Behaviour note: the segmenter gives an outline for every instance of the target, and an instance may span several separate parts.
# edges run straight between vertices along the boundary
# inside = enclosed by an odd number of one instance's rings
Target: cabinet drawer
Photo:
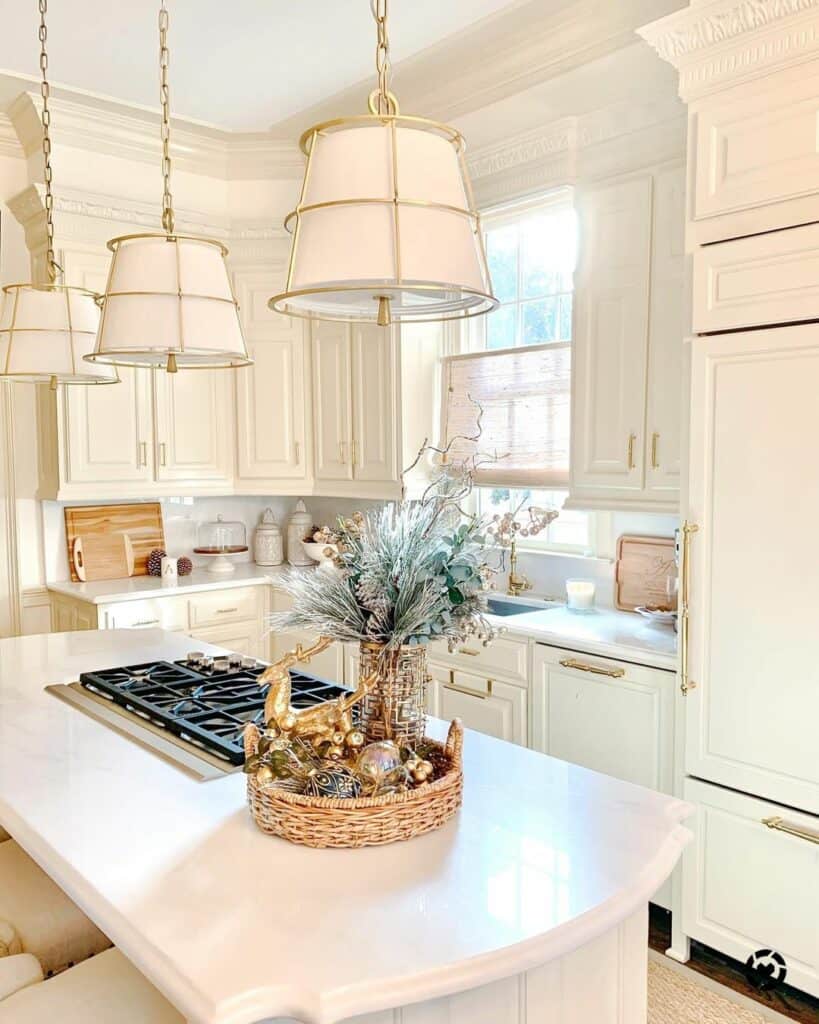
[[[429,701],[433,713],[446,720],[461,718],[465,726],[480,732],[521,745],[527,745],[527,691],[516,685],[463,672],[442,666],[431,666],[432,686],[435,692]]]
[[[527,680],[527,660],[528,644],[498,636],[489,646],[484,647],[475,639],[459,645],[451,654],[444,643],[430,644],[430,657],[436,661],[445,663],[473,675],[485,675],[491,678],[499,676],[526,686]]]
[[[819,224],[803,226],[697,248],[694,257],[694,330],[699,333],[801,321],[819,318]]]
[[[191,629],[255,619],[259,617],[259,595],[257,587],[245,587],[201,593],[192,595],[189,600]]]
[[[683,860],[683,927],[687,934],[743,962],[755,951],[765,949],[777,951],[786,961],[788,983],[819,996],[819,845],[819,818],[689,778],[684,785],[684,798],[697,806],[695,842],[686,850]],[[766,826],[771,819],[805,834],[800,837]]]
[[[187,630],[187,599],[183,597],[167,597],[114,603],[100,607],[102,628],[161,628],[169,630]]]

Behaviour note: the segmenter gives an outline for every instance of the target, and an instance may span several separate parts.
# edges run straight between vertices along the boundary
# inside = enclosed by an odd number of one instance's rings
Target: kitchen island
[[[191,640],[159,630],[107,630],[33,636],[0,641],[0,822],[189,1020],[198,1024],[254,1024],[283,1018],[325,1024],[366,1015],[367,1024],[387,1024],[401,1018],[405,1024],[515,1024],[548,1020],[557,1024],[636,1024],[645,1020],[648,899],[671,871],[688,839],[688,804],[476,733],[466,735],[464,807],[455,819],[436,833],[384,848],[320,851],[295,846],[260,834],[246,810],[243,775],[231,773],[204,783],[45,690],[45,685],[73,681],[81,672],[141,661],[183,658]],[[430,730],[442,736],[445,724],[433,722]]]

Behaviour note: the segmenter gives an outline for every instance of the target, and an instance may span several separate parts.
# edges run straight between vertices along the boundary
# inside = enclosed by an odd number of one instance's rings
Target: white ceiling
[[[171,96],[173,115],[239,131],[260,131],[373,74],[375,33],[368,0],[170,0]],[[158,39],[156,23],[159,0],[57,0],[49,5],[49,70],[55,84],[153,108],[157,107]],[[516,5],[509,0],[391,0],[389,19],[392,60],[396,63],[504,8]],[[39,75],[36,0],[0,0],[0,69],[25,75]]]

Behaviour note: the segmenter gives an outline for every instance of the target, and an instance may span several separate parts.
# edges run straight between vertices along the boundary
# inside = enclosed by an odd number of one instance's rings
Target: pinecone
[[[161,559],[166,556],[166,551],[162,549],[155,549],[150,552],[147,561],[147,569],[150,576],[161,576]]]
[[[182,556],[178,560],[177,566],[178,576],[185,576],[191,574],[193,567],[192,561],[187,557]]]

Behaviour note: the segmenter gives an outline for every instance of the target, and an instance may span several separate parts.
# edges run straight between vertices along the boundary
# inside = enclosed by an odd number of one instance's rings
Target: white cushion
[[[184,1024],[184,1019],[117,949],[110,949],[39,985],[30,986],[0,1002],[0,1024],[103,1024]]]
[[[9,923],[19,939],[19,945],[9,952],[22,951],[36,956],[46,974],[54,973],[110,947],[109,940],[12,839],[0,844],[0,921]]]
[[[43,974],[38,960],[29,953],[3,957],[0,961],[0,1001],[26,987],[43,981]]]

